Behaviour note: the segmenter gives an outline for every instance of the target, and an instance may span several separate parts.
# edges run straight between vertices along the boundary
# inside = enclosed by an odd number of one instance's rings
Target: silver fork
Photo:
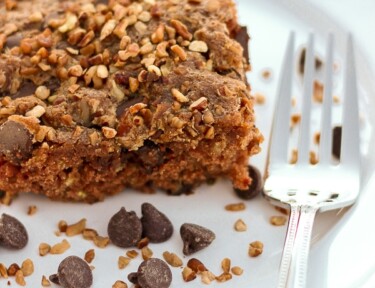
[[[292,83],[294,64],[294,33],[292,33],[289,40],[283,66],[282,74],[279,86],[279,93],[273,122],[267,169],[268,178],[265,183],[264,194],[266,198],[276,205],[281,207],[290,206],[290,214],[279,274],[278,288],[291,287],[306,288],[307,267],[313,223],[316,213],[344,207],[354,203],[359,193],[360,179],[359,128],[356,75],[352,39],[350,35],[348,37],[344,83],[343,117],[342,122],[341,156],[339,164],[333,164],[331,155],[332,135],[332,91],[333,59],[333,36],[329,34],[327,47],[323,105],[322,110],[322,120],[319,153],[319,163],[315,165],[309,165],[310,135],[310,125],[314,71],[314,36],[310,34],[306,51],[303,87],[303,99],[298,146],[298,161],[293,165],[288,163],[288,146],[289,138]]]

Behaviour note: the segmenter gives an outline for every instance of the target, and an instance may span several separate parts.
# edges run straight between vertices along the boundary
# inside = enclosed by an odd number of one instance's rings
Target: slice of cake
[[[258,152],[262,137],[254,123],[253,100],[244,74],[250,67],[248,63],[246,29],[237,24],[235,5],[232,0],[184,0],[145,0],[141,1],[119,0],[99,1],[82,0],[78,1],[36,0],[32,1],[4,1],[0,4],[0,190],[9,194],[28,192],[44,194],[53,199],[93,202],[130,187],[148,192],[159,188],[174,194],[187,193],[199,183],[219,177],[228,177],[237,189],[246,189],[251,181],[247,169],[249,156]]]

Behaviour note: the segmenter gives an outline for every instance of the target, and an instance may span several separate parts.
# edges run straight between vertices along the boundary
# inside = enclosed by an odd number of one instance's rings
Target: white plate
[[[45,198],[32,195],[21,195],[10,207],[0,206],[1,211],[16,216],[28,227],[30,241],[27,247],[20,251],[10,251],[0,248],[0,262],[9,265],[14,262],[20,264],[27,258],[31,258],[35,265],[35,271],[33,275],[26,278],[27,287],[40,287],[41,275],[49,275],[56,272],[58,265],[62,259],[69,255],[83,256],[88,249],[94,248],[96,252],[94,262],[94,288],[111,287],[116,280],[127,280],[127,274],[136,270],[140,262],[140,257],[132,262],[125,270],[118,270],[117,265],[118,256],[124,255],[125,250],[111,245],[104,249],[97,248],[90,242],[84,240],[79,236],[67,238],[72,247],[64,255],[48,255],[42,258],[38,254],[38,245],[42,242],[53,244],[61,241],[65,236],[58,237],[54,235],[59,220],[64,219],[70,224],[86,217],[88,226],[97,230],[101,235],[105,235],[109,218],[122,206],[135,211],[140,215],[140,205],[144,202],[150,202],[168,215],[173,222],[175,229],[172,239],[165,243],[150,245],[155,257],[162,257],[163,251],[170,251],[182,256],[182,244],[179,234],[179,228],[182,223],[189,222],[199,224],[212,229],[218,237],[210,247],[192,256],[198,258],[215,274],[221,274],[220,261],[227,256],[232,260],[232,265],[242,266],[244,274],[222,284],[213,283],[210,287],[249,287],[270,288],[276,286],[278,269],[286,228],[269,225],[270,216],[280,214],[261,197],[247,203],[246,212],[228,212],[223,209],[226,204],[240,201],[232,191],[231,184],[226,181],[220,181],[213,186],[203,186],[192,196],[170,197],[161,192],[150,196],[131,191],[106,199],[104,202],[90,205],[53,202]],[[318,216],[314,229],[307,287],[362,287],[375,270],[375,249],[369,250],[375,242],[375,232],[369,232],[363,238],[361,221],[367,221],[371,211],[371,205],[375,200],[371,194],[369,180],[375,164],[374,158],[367,150],[375,145],[373,129],[375,124],[374,116],[365,107],[375,107],[375,99],[368,96],[375,90],[371,81],[373,77],[368,70],[363,57],[360,52],[360,47],[356,47],[360,92],[360,103],[362,119],[363,190],[358,203],[347,211],[336,215],[338,211],[328,212]],[[263,92],[267,97],[265,105],[256,107],[258,123],[267,140],[273,111],[273,101],[286,41],[290,30],[297,31],[297,39],[300,45],[306,41],[307,33],[313,30],[318,37],[318,49],[323,52],[323,41],[327,30],[334,31],[338,41],[336,44],[339,62],[344,50],[345,31],[319,10],[296,1],[271,1],[243,0],[238,2],[241,23],[248,25],[252,37],[251,50],[253,71],[249,76],[254,92]],[[172,268],[174,278],[172,287],[200,287],[204,286],[199,279],[189,283],[183,283],[180,268]],[[264,243],[264,253],[256,258],[247,257],[248,243],[258,239]],[[253,163],[263,170],[268,142],[265,140],[262,154],[253,158]],[[260,80],[259,73],[264,67],[269,67],[274,73],[272,81],[267,83]],[[248,231],[240,233],[233,230],[233,224],[240,217],[248,224]],[[26,216],[28,205],[37,205],[38,211],[34,216]],[[0,279],[0,287],[6,287],[6,281]],[[340,94],[340,84],[336,91]],[[185,265],[188,258],[184,258]]]

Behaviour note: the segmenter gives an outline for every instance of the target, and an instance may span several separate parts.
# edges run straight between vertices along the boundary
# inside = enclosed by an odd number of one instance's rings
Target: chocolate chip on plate
[[[60,285],[59,279],[57,274],[53,274],[49,276],[49,280],[53,283],[59,285]]]
[[[57,278],[60,285],[66,288],[87,288],[92,286],[93,280],[92,272],[88,264],[82,259],[76,256],[69,256],[63,260],[60,264],[58,268]],[[51,276],[50,279],[52,281]]]
[[[252,180],[251,184],[249,185],[248,189],[243,190],[235,188],[233,189],[239,198],[247,200],[254,198],[255,197],[262,191],[263,187],[263,180],[260,171],[255,167],[251,165],[248,166],[249,175]]]
[[[139,219],[134,211],[127,212],[123,206],[118,213],[113,215],[108,224],[107,232],[110,239],[113,244],[117,246],[125,248],[134,246],[138,243],[142,236],[142,224],[140,219]]]
[[[215,234],[210,230],[204,227],[195,224],[185,223],[180,228],[180,234],[183,241],[183,251],[184,255],[190,255],[205,248],[210,245],[215,238]]]
[[[143,230],[143,236],[148,238],[151,242],[155,243],[159,243],[167,241],[171,237],[173,233],[173,226],[171,222],[167,217],[167,216],[155,208],[152,204],[148,203],[143,203],[141,207],[143,217],[141,219]]]
[[[4,123],[0,126],[0,154],[4,155],[12,161],[17,162],[21,160],[29,157],[32,151],[32,139],[33,137],[29,131],[21,124],[17,122],[9,120]]]
[[[138,271],[135,276],[134,273],[129,274],[128,278],[130,282],[136,281],[136,284],[143,288],[166,288],[170,287],[172,280],[172,274],[170,269],[167,264],[163,261],[159,259],[155,258],[150,258],[150,259],[143,261],[138,268]],[[131,280],[129,278],[130,275],[132,275]]]
[[[336,126],[333,128],[332,141],[332,153],[335,158],[340,159],[341,151],[341,143],[342,127],[340,126]]]
[[[138,284],[138,274],[137,272],[133,272],[127,275],[129,276],[127,277],[130,282],[134,284]]]
[[[0,219],[0,245],[7,248],[16,249],[21,249],[27,245],[28,239],[28,235],[25,227],[20,221],[13,217],[4,213],[3,213]]]

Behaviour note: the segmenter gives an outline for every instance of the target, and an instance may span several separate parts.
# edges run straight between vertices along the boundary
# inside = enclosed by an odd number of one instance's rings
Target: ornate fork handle
[[[283,251],[280,270],[278,288],[302,288],[306,287],[307,268],[311,236],[312,229],[315,217],[318,207],[307,205],[299,205],[292,203],[289,221],[286,238]]]

